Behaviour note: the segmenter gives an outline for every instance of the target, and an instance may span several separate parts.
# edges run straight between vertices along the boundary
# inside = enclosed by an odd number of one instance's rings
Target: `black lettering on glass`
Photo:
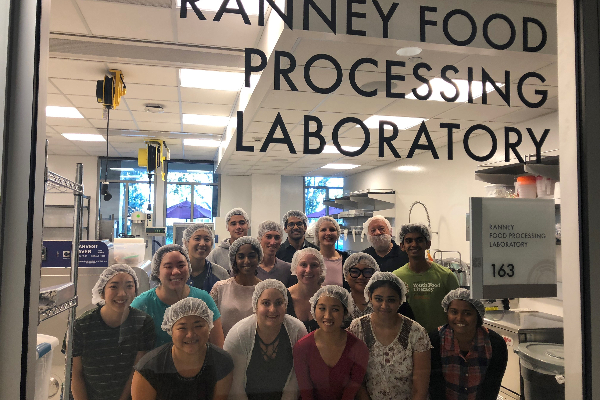
[[[416,150],[430,150],[434,159],[439,159],[439,157],[424,121],[423,121],[420,126],[418,131],[414,139],[408,154],[406,158],[412,158]],[[421,144],[419,143],[422,136],[426,136],[425,137],[427,144]]]
[[[467,129],[464,136],[463,141],[464,150],[470,158],[476,161],[482,162],[483,161],[487,161],[493,157],[497,149],[497,141],[495,133],[491,129],[485,125],[481,124],[476,124]],[[490,151],[487,155],[483,156],[478,156],[472,152],[469,145],[469,141],[470,137],[476,130],[482,130],[489,134],[492,140],[492,146]]]

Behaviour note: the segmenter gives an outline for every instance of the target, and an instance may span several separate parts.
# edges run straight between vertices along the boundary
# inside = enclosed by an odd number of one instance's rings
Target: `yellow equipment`
[[[97,80],[96,93],[97,101],[102,104],[105,109],[115,109],[120,103],[120,98],[126,94],[126,86],[123,79],[123,75],[121,70],[115,70],[111,69],[110,72],[114,74],[114,78],[106,74],[103,80]]]
[[[167,167],[168,163],[166,161],[170,160],[170,151],[164,141],[156,140],[145,141],[148,147],[144,148],[138,149],[138,166],[146,166],[149,173],[154,171],[163,164],[162,173],[162,178],[165,182],[167,171]]]

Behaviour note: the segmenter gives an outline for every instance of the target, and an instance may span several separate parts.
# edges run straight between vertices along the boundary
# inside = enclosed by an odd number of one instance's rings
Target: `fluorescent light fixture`
[[[76,141],[104,142],[106,141],[104,137],[102,135],[98,134],[94,134],[74,133],[63,133],[62,136],[69,140]]]
[[[219,116],[206,115],[188,114],[183,114],[183,124],[197,125],[217,127],[223,127],[227,126],[229,121],[229,117]]]
[[[423,170],[423,168],[418,166],[410,165],[403,165],[398,167],[397,166],[397,171],[406,172],[418,172]]]
[[[135,171],[135,169],[133,168],[110,168],[110,170],[119,171],[129,171],[127,172]]]
[[[222,142],[218,140],[204,139],[184,139],[184,145],[186,146],[207,147],[219,147],[221,143]]]
[[[330,163],[332,164],[328,164],[320,168],[326,169],[330,169],[347,170],[356,168],[360,166],[361,165],[349,164],[344,164]]]
[[[322,153],[330,153],[334,154],[335,153],[339,153],[338,149],[333,145],[326,145]],[[346,151],[352,152],[356,151],[360,149],[360,147],[350,146],[342,146],[342,148]]]
[[[214,12],[218,11],[223,1],[221,0],[204,0],[196,2],[199,9],[203,11],[207,11]],[[258,1],[254,0],[243,0],[242,2],[244,9],[248,15],[259,15]],[[229,1],[228,8],[233,8],[238,9],[237,5],[234,0]],[[177,0],[176,5],[177,8],[181,8],[181,0]],[[265,8],[268,8],[268,3],[265,2]],[[191,7],[188,7],[188,10],[191,10]],[[278,4],[280,7],[281,9],[281,4]]]
[[[217,90],[228,91],[238,91],[244,87],[245,81],[245,74],[241,72],[220,71],[206,70],[180,69],[180,81],[182,87]],[[250,81],[252,87],[254,87],[261,75],[251,75]]]
[[[49,117],[72,118],[84,118],[78,110],[74,107],[49,106],[46,106],[46,116]]]
[[[406,117],[386,116],[374,115],[365,120],[364,122],[367,127],[371,129],[379,129],[379,121],[383,120],[392,122],[397,125],[399,130],[404,130],[409,129],[428,119],[420,118]],[[392,129],[391,127],[386,125],[386,129]]]
[[[446,96],[452,97],[456,92],[454,86],[440,78],[435,78],[429,81],[432,87],[432,94],[428,100],[431,101],[445,101],[441,96],[441,91],[445,91]],[[458,86],[460,94],[456,101],[466,103],[468,100],[468,80],[458,79],[453,79],[453,82]],[[483,93],[483,83],[480,81],[473,81],[471,87],[472,94],[474,99],[481,97]],[[419,94],[423,95],[427,93],[427,85],[423,84],[416,90]],[[486,84],[486,92],[489,93],[494,90],[493,86],[490,84]],[[412,92],[406,96],[405,99],[416,99]],[[503,87],[504,83],[497,83],[498,87]]]

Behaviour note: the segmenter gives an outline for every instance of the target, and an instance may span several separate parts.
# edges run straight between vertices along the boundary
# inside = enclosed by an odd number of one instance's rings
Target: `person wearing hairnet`
[[[71,392],[75,400],[117,399],[122,400],[129,399],[134,365],[145,353],[153,348],[155,337],[153,321],[149,315],[129,306],[137,294],[138,286],[137,276],[131,267],[125,264],[114,264],[102,272],[92,291],[92,303],[98,306],[77,317],[73,327],[73,355],[71,385]]]
[[[298,400],[298,388],[296,378],[293,369],[292,349],[296,342],[306,334],[306,329],[300,321],[286,314],[286,309],[288,298],[286,289],[281,281],[273,279],[268,279],[259,283],[255,286],[252,298],[253,314],[241,320],[233,326],[226,338],[224,348],[232,357],[234,361],[233,383],[230,393],[229,399],[268,400]]]
[[[323,285],[334,285],[343,286],[343,264],[349,255],[349,253],[340,250],[336,250],[336,245],[341,233],[340,227],[337,221],[331,217],[327,216],[323,216],[316,221],[315,228],[316,245],[320,247],[320,252],[323,256],[327,271]]]
[[[365,300],[364,291],[367,283],[374,273],[380,271],[379,267],[375,259],[368,254],[361,252],[350,254],[344,264],[344,278],[350,288],[350,292],[352,299],[350,310],[350,315],[351,319],[358,318],[373,312],[372,304]],[[414,315],[408,303],[404,302],[397,311],[408,318],[414,319]]]
[[[214,284],[220,280],[229,279],[229,272],[219,265],[209,262],[206,258],[211,252],[214,241],[214,234],[211,226],[203,223],[197,223],[188,227],[183,234],[183,246],[187,251],[190,259],[192,270],[190,277],[187,283],[191,286],[210,292]]]
[[[196,400],[200,399],[223,400],[227,399],[232,380],[233,363],[230,355],[224,350],[208,342],[210,332],[213,328],[213,313],[204,301],[199,299],[187,297],[167,308],[161,325],[162,329],[172,337],[172,341],[161,346],[148,353],[136,364],[131,393],[133,400]]]
[[[224,268],[231,274],[231,270],[232,268],[229,256],[229,249],[232,243],[240,237],[247,236],[250,225],[250,220],[248,214],[241,208],[234,208],[228,212],[225,218],[226,228],[230,235],[230,237],[221,241],[215,249],[207,256],[207,260]]]
[[[399,236],[401,249],[407,252],[409,259],[409,263],[392,272],[406,284],[410,295],[408,301],[415,315],[415,320],[429,332],[446,323],[446,315],[438,306],[448,292],[459,287],[458,279],[449,269],[427,259],[426,252],[431,247],[431,233],[428,227],[422,224],[406,224],[401,227]]]
[[[348,314],[351,301],[349,294],[344,288],[336,285],[328,285],[319,289],[310,299],[311,313],[320,327],[297,342],[293,350],[295,370],[302,400],[319,399],[330,400],[354,399],[361,386],[366,372],[369,355],[367,345],[353,334],[345,330],[344,322]]]
[[[364,297],[372,306],[374,312],[352,321],[348,330],[364,341],[369,349],[369,359],[365,383],[359,392],[358,399],[382,400],[427,400],[430,371],[430,341],[426,331],[419,323],[398,313],[399,306],[406,301],[406,286],[395,274],[387,272],[375,272],[364,289]]]
[[[311,332],[318,328],[318,323],[314,320],[310,311],[310,299],[319,289],[325,277],[326,271],[326,267],[321,253],[316,248],[306,248],[296,252],[292,260],[291,270],[293,275],[297,276],[297,283],[288,289],[288,299],[287,313],[292,316],[297,318],[304,323],[308,332]]]
[[[444,298],[441,305],[447,316],[448,323],[428,333],[433,347],[431,351],[431,373],[429,391],[431,399],[451,400],[461,398],[477,400],[495,400],[498,396],[502,380],[507,366],[508,354],[506,342],[499,334],[482,326],[485,313],[485,308],[481,300],[471,299],[469,290],[460,288],[450,291]]]
[[[273,221],[264,221],[259,225],[258,232],[258,236],[263,252],[263,259],[258,268],[258,278],[262,280],[269,279],[276,279],[282,281],[286,287],[291,286],[291,264],[277,258],[276,254],[281,244],[283,233],[281,225]]]
[[[386,218],[380,215],[375,215],[366,221],[363,228],[366,233],[367,239],[372,246],[362,251],[372,256],[376,261],[379,266],[381,271],[386,272],[392,272],[409,262],[408,256],[393,239],[391,231],[391,224]]]
[[[296,251],[309,247],[318,249],[318,246],[316,246],[305,238],[308,222],[308,220],[304,212],[297,210],[290,210],[283,216],[282,220],[283,228],[287,234],[287,238],[281,245],[276,254],[276,257],[286,262],[291,263],[294,255]]]
[[[258,266],[263,257],[262,249],[257,239],[248,236],[244,236],[234,241],[229,249],[230,259],[233,277],[217,282],[213,287],[210,294],[220,311],[223,318],[223,331],[226,338],[231,327],[244,318],[252,314],[252,304],[251,300],[254,288],[261,280],[256,276]]]
[[[158,282],[158,286],[141,294],[134,299],[132,306],[151,315],[154,321],[156,336],[155,348],[171,341],[171,336],[160,327],[167,308],[182,299],[189,297],[197,298],[203,300],[213,312],[214,326],[210,333],[209,341],[213,344],[222,348],[224,340],[221,321],[221,316],[218,309],[210,295],[204,290],[188,286],[187,282],[191,273],[190,261],[186,250],[181,246],[174,243],[160,247],[153,256],[151,268],[151,280]]]

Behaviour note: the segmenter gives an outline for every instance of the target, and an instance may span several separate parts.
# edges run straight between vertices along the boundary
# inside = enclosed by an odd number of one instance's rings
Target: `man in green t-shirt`
[[[399,236],[401,249],[408,254],[409,263],[393,272],[406,284],[408,291],[407,301],[410,305],[415,315],[415,320],[429,332],[447,323],[447,318],[441,305],[444,296],[450,291],[459,287],[458,281],[455,275],[448,269],[428,260],[425,252],[431,247],[431,233],[427,226],[420,224],[408,224],[402,226]]]

